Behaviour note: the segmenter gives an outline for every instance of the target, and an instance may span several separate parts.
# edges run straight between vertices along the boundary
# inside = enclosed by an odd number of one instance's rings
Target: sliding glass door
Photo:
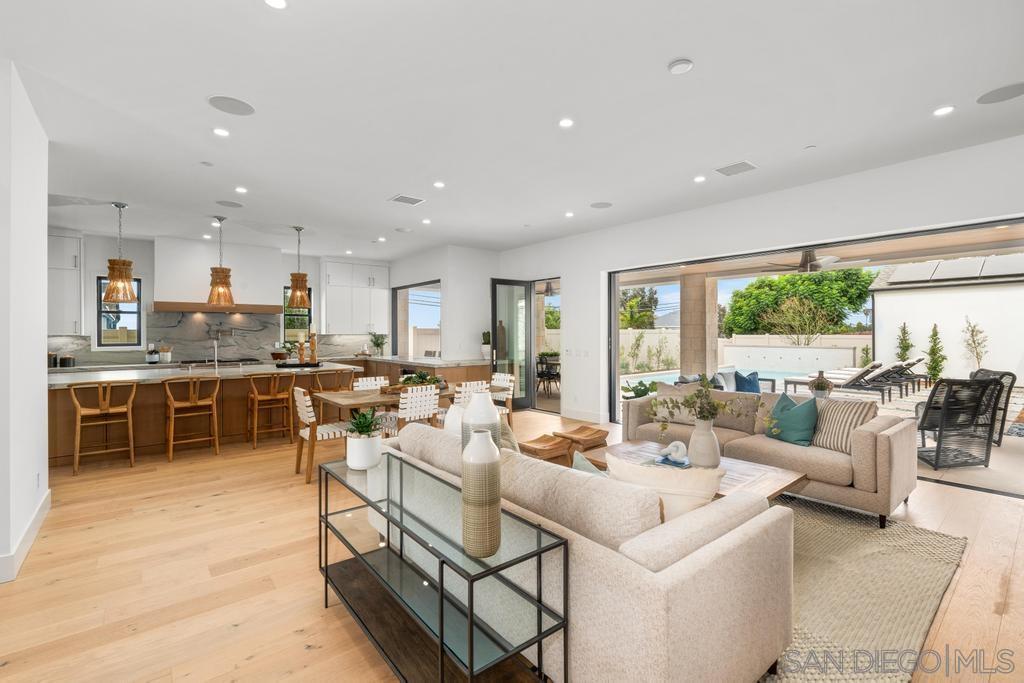
[[[533,352],[532,331],[532,299],[533,283],[525,281],[496,280],[492,281],[491,299],[492,303],[492,327],[491,334],[492,356],[492,368],[494,372],[514,374],[516,378],[516,385],[513,397],[513,406],[517,408],[530,408],[533,402],[533,370],[531,360]]]

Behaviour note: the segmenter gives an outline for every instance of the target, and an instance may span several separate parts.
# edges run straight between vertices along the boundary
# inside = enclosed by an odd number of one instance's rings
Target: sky
[[[410,325],[421,328],[434,328],[440,326],[440,317],[441,313],[440,302],[441,293],[437,290],[409,289],[409,315]]]

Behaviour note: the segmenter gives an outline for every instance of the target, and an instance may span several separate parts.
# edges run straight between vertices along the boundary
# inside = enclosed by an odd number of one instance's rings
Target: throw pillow
[[[669,520],[705,505],[713,499],[725,472],[722,468],[713,469],[694,467],[685,469],[664,465],[630,463],[609,453],[606,457],[608,466],[608,473],[612,479],[635,484],[651,489],[657,492],[662,502],[665,522]]]
[[[771,425],[765,429],[768,437],[803,446],[809,446],[813,438],[818,415],[815,401],[809,400],[798,405],[787,394],[781,394],[771,413]]]
[[[739,392],[754,393],[761,394],[758,373],[755,371],[747,375],[744,375],[738,371],[735,373],[736,391]]]
[[[599,469],[583,455],[578,451],[576,451],[573,456],[572,467],[574,469],[593,474],[604,477],[608,476],[606,472]]]
[[[869,401],[826,399],[818,415],[817,425],[812,442],[814,446],[852,454],[852,431],[874,418],[877,413],[877,404]]]

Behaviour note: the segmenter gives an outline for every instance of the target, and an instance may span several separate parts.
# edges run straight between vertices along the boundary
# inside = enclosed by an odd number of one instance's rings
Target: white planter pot
[[[720,448],[718,439],[712,428],[714,423],[710,420],[703,420],[697,419],[695,423],[695,429],[691,435],[687,450],[687,454],[691,465],[698,467],[717,468],[720,463]]]
[[[382,456],[382,441],[380,432],[376,432],[368,436],[351,434],[347,435],[347,450],[346,461],[349,469],[364,470],[375,467],[380,463]]]
[[[481,345],[481,349],[482,357],[487,360],[491,360],[491,345]]]

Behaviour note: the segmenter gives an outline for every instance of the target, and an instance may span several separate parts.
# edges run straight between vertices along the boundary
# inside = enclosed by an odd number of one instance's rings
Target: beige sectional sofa
[[[679,681],[754,681],[763,675],[780,657],[791,637],[793,586],[793,515],[785,506],[768,507],[766,499],[742,492],[716,501],[662,524],[659,497],[652,490],[539,460],[503,448],[501,476],[503,507],[569,540],[569,676],[562,669],[562,636],[558,633],[544,641],[544,669],[555,681]],[[386,444],[411,462],[457,484],[461,470],[460,437],[424,425],[410,424]],[[515,623],[517,610],[502,610],[500,594],[490,600],[477,594],[477,614],[500,632],[532,627]],[[560,551],[546,554],[543,561],[543,593],[546,600],[562,595],[562,556]],[[531,563],[507,571],[507,576],[532,593],[536,578]],[[457,536],[459,510],[434,511],[430,515]],[[429,506],[432,499],[428,492],[405,492],[405,506]],[[536,663],[536,647],[524,653]],[[423,563],[426,572],[436,561]]]
[[[778,467],[804,473],[809,479],[792,491],[798,495],[877,514],[882,528],[886,526],[886,518],[909,497],[917,482],[916,431],[914,420],[878,415],[852,432],[850,453],[788,443],[766,436],[766,421],[780,395],[776,393],[756,394],[714,390],[715,399],[732,401],[737,414],[720,415],[713,424],[724,456]],[[623,413],[623,432],[625,440],[678,441],[688,442],[695,427],[689,413],[674,416],[663,435],[650,411],[652,396],[625,401]],[[691,385],[677,386],[658,384],[659,395],[681,397],[692,390]],[[790,396],[798,403],[809,400],[810,396]]]

